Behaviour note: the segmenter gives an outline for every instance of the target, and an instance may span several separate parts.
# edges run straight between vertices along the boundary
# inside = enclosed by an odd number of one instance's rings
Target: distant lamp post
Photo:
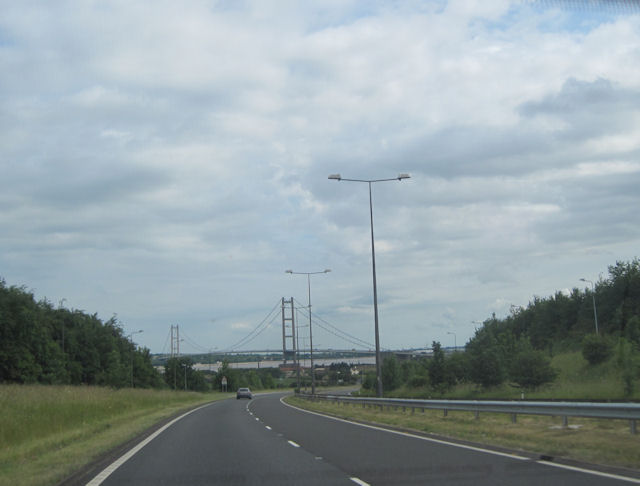
[[[139,330],[133,332],[128,335],[132,348],[131,357],[131,387],[134,388],[134,358],[135,348],[133,342],[132,337],[134,334],[138,334],[144,332],[143,330]]]
[[[377,388],[377,397],[382,397],[383,393],[381,369],[381,358],[380,353],[379,330],[378,309],[377,296],[377,289],[374,242],[373,220],[372,199],[372,195],[371,184],[377,182],[401,180],[410,178],[410,174],[402,173],[394,178],[370,180],[350,179],[342,178],[340,174],[333,174],[328,177],[330,180],[360,182],[368,183],[369,189],[370,214],[371,234],[372,263],[373,277],[374,322],[375,326],[376,364]]]
[[[456,333],[452,332],[447,332],[448,335],[453,335],[454,337],[454,350],[457,351],[457,342]]]
[[[310,277],[311,275],[320,274],[331,272],[330,268],[323,271],[315,272],[295,272],[291,270],[286,270],[285,273],[303,275],[307,275],[308,285],[308,302],[309,324],[310,352],[311,371],[312,385],[312,395],[315,395],[315,374],[313,358],[313,344],[312,337],[311,296]]]
[[[581,277],[580,281],[587,282],[591,284],[592,288],[592,297],[594,316],[596,334],[598,335],[599,334],[598,325],[597,314],[595,296],[595,289],[594,282],[590,280]]]

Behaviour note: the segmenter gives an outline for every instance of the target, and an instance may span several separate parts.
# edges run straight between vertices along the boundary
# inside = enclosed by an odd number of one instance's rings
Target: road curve
[[[216,402],[197,410],[171,425],[108,475],[104,480],[94,480],[91,485],[254,485],[386,485],[401,484],[474,485],[558,485],[603,486],[629,484],[615,477],[556,467],[536,461],[433,441],[423,438],[345,422],[298,410],[281,403],[282,394],[257,395],[252,401],[228,400]]]

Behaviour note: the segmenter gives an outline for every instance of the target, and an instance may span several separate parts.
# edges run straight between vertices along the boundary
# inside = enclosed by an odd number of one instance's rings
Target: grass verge
[[[156,423],[181,411],[197,405],[231,396],[231,394],[213,393],[206,394],[186,392],[129,389],[117,390],[95,387],[0,385],[0,486],[42,486],[55,484],[115,447],[137,436]]]
[[[285,398],[287,402],[299,407],[343,418],[376,423],[457,439],[541,455],[558,457],[596,464],[640,469],[640,435],[630,435],[628,422],[619,420],[570,419],[568,428],[563,428],[561,417],[531,416],[519,415],[514,425],[509,414],[483,413],[477,420],[472,412],[449,412],[446,418],[441,411],[428,410],[423,413],[418,408],[413,414],[410,409],[387,410],[381,411],[377,408],[364,408],[360,405],[336,404],[329,402],[316,402],[292,396]]]

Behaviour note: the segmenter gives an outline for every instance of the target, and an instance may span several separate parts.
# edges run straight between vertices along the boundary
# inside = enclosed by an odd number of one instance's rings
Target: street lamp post
[[[453,335],[454,337],[454,351],[457,351],[457,342],[456,333],[452,332],[447,332],[448,335]]]
[[[369,191],[370,213],[371,237],[372,261],[373,285],[374,315],[375,334],[376,356],[377,393],[377,397],[382,398],[383,392],[381,370],[381,362],[379,336],[379,324],[378,315],[377,292],[374,239],[373,220],[372,197],[372,191],[371,187],[372,183],[387,181],[401,180],[410,178],[409,174],[401,173],[397,177],[386,179],[366,180],[342,178],[340,174],[331,174],[328,178],[332,180],[368,183]]]
[[[325,269],[324,271],[316,272],[295,272],[291,270],[286,270],[285,273],[307,275],[308,285],[308,302],[309,324],[310,351],[311,372],[312,384],[312,395],[315,395],[315,374],[313,358],[313,344],[312,335],[311,298],[310,275],[327,273],[331,271],[330,269]]]
[[[579,279],[584,282],[588,282],[591,284],[592,288],[592,297],[594,314],[595,328],[597,336],[599,334],[598,327],[597,314],[595,296],[595,289],[594,282],[590,280],[583,278]]]
[[[129,337],[132,348],[131,357],[131,387],[134,388],[134,375],[133,371],[134,363],[134,355],[135,349],[133,344],[132,337],[134,334],[138,334],[143,332],[143,330],[139,330],[131,333],[130,333],[128,337]]]

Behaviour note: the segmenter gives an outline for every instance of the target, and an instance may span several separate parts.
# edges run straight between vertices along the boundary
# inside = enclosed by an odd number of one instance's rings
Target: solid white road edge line
[[[284,400],[285,396],[279,400],[283,405],[303,412],[354,425],[404,436],[435,443],[486,453],[518,460],[529,460],[528,458],[515,455],[468,445],[454,443],[443,440],[426,437],[405,432],[388,429],[382,427],[359,423],[303,409],[287,403]],[[637,484],[640,484],[640,479],[597,471],[583,468],[546,461],[536,461],[538,464],[556,467],[592,475],[624,481]]]
[[[217,402],[212,402],[187,412],[173,420],[159,429],[108,466],[89,482],[88,482],[86,486],[98,486],[105,480],[119,467],[132,457],[150,442],[173,424],[192,413],[211,405]]]
[[[581,472],[602,477],[624,481],[637,484],[640,484],[640,479],[637,479],[608,473],[592,470],[585,469],[574,466],[567,465],[546,461],[540,460],[536,463],[548,466],[579,472]]]
[[[356,477],[350,477],[349,479],[357,484],[361,486],[370,486],[369,483],[367,483],[363,481]]]

